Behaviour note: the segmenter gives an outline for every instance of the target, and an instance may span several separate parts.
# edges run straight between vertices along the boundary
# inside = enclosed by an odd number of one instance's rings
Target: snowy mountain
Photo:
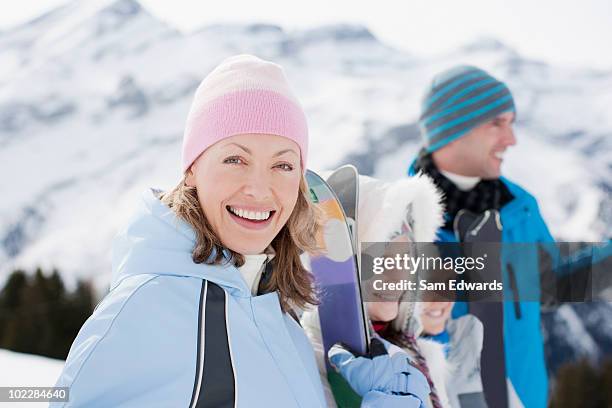
[[[570,69],[524,58],[502,42],[485,37],[447,54],[427,59],[392,48],[380,42],[365,26],[337,25],[290,32],[272,24],[213,25],[191,33],[182,33],[153,16],[135,0],[95,1],[74,1],[0,35],[0,190],[7,199],[0,203],[0,286],[7,273],[17,267],[57,267],[70,282],[79,277],[92,278],[102,291],[110,280],[110,241],[138,202],[140,193],[148,186],[170,188],[179,178],[181,134],[193,92],[201,79],[226,56],[248,52],[282,64],[308,115],[311,135],[310,167],[317,170],[354,162],[362,173],[389,179],[403,176],[419,145],[417,118],[422,94],[433,74],[459,63],[475,64],[506,80],[514,94],[518,109],[516,129],[519,144],[508,152],[504,172],[536,195],[553,234],[561,240],[602,240],[612,233],[612,71]]]

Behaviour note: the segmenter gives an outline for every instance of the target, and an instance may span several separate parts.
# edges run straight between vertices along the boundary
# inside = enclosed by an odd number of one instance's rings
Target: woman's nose
[[[268,172],[256,169],[253,169],[246,174],[244,179],[243,192],[247,195],[258,201],[262,201],[270,198],[272,189],[270,176]]]

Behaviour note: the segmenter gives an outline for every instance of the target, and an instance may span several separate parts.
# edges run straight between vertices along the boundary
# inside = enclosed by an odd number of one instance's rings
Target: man
[[[424,146],[410,167],[409,174],[422,172],[431,177],[444,194],[445,224],[438,232],[438,241],[448,242],[466,241],[466,230],[461,228],[460,218],[469,214],[471,228],[489,223],[493,229],[491,234],[483,236],[479,241],[510,243],[552,243],[553,239],[541,215],[535,198],[520,187],[501,176],[501,167],[506,150],[517,143],[513,128],[516,112],[513,98],[507,86],[481,69],[469,66],[459,66],[446,71],[435,77],[423,100],[420,122]],[[480,317],[485,326],[485,340],[482,359],[482,376],[485,393],[489,407],[546,407],[548,385],[540,323],[540,304],[536,301],[526,301],[518,296],[522,285],[539,286],[539,252],[533,244],[533,253],[518,259],[499,258],[505,286],[518,275],[520,279],[514,302],[475,304],[458,303],[452,315],[456,317],[469,311]],[[475,235],[484,233],[478,228],[468,231]]]

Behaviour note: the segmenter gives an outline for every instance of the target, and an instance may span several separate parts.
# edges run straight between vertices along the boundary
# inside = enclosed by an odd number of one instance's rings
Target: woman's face
[[[444,331],[446,324],[446,322],[449,318],[454,302],[421,302],[422,308],[420,316],[423,329],[423,333],[431,335],[437,335]]]
[[[291,140],[281,136],[262,134],[243,134],[224,139],[211,146],[196,159],[186,180],[187,186],[195,186],[200,204],[214,231],[225,247],[241,254],[260,254],[272,241],[290,217],[297,200],[302,173],[300,165],[300,154],[299,145]]]

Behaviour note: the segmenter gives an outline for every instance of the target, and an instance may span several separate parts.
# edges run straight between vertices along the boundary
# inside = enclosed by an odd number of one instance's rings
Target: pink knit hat
[[[211,72],[201,83],[197,89],[188,116],[184,133],[182,153],[183,172],[185,172],[201,153],[216,142],[231,136],[250,133],[279,135],[295,141],[300,148],[302,170],[305,171],[308,148],[308,132],[305,114],[290,88],[282,68],[278,65],[250,55],[238,55],[226,59]]]

